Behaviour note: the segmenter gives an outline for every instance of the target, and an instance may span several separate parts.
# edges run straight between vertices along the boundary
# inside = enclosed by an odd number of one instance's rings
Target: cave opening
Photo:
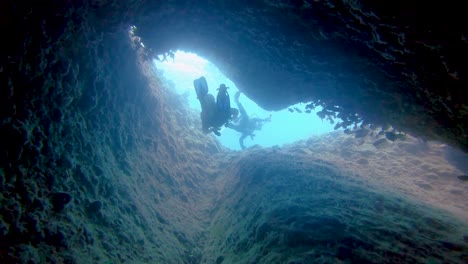
[[[226,76],[223,73],[216,65],[204,58],[194,53],[178,50],[168,55],[162,55],[156,56],[153,60],[154,70],[157,75],[164,76],[168,81],[169,86],[178,94],[186,100],[187,106],[199,113],[201,109],[200,103],[197,98],[193,83],[194,79],[204,76],[207,80],[209,89],[209,93],[215,94],[219,84],[223,83],[230,87],[228,91],[230,95],[232,107],[237,107],[234,98],[236,93],[240,91],[239,102],[242,104],[250,118],[257,118],[266,119],[271,117],[271,121],[264,124],[261,130],[257,130],[252,137],[245,137],[244,144],[246,148],[257,145],[263,147],[281,146],[303,140],[313,136],[319,136],[334,131],[334,125],[325,119],[322,119],[316,114],[323,109],[319,106],[312,110],[306,108],[306,103],[298,103],[278,111],[268,111],[264,109],[239,90],[235,83]],[[241,133],[229,128],[223,127],[221,136],[217,138],[222,145],[232,150],[242,150],[238,141]]]

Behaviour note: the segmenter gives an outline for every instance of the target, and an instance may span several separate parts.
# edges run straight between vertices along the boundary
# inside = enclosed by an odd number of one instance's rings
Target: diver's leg
[[[249,118],[247,113],[246,112],[245,108],[243,106],[240,102],[236,102],[236,103],[238,107],[239,113],[240,111],[241,118],[246,119],[248,119]]]
[[[200,99],[200,100],[202,111],[206,111],[210,112],[210,114],[214,113],[216,107],[215,104],[215,100],[213,95],[211,94],[207,94]]]
[[[208,94],[201,98],[200,101],[202,110],[201,113],[201,118],[203,130],[205,133],[209,133],[209,128],[213,126],[213,122],[215,110],[215,104],[213,95],[209,94]]]
[[[239,139],[239,143],[241,147],[242,150],[246,149],[245,148],[244,144],[244,140],[247,136],[247,134],[242,134],[240,138]]]
[[[235,102],[238,103],[239,103],[239,99],[241,92],[239,91],[237,91],[234,97]]]
[[[240,102],[237,102],[238,109],[240,113],[240,118],[239,125],[238,125],[240,129],[244,131],[243,134],[248,128],[250,123],[250,119],[245,109]]]
[[[227,127],[232,129],[238,132],[243,133],[243,132],[240,126],[238,125],[236,125],[232,123],[229,123],[228,122]]]

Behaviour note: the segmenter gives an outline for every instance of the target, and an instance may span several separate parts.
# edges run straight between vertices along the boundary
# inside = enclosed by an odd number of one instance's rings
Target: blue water
[[[257,144],[263,147],[280,146],[318,135],[333,131],[334,125],[325,120],[321,120],[315,113],[321,109],[317,108],[310,113],[291,112],[287,109],[270,112],[265,110],[248,98],[245,94],[241,94],[239,101],[241,102],[249,115],[261,118],[268,117],[271,113],[271,122],[264,125],[262,131],[256,131],[253,141],[249,136],[244,140],[244,144],[247,148]],[[156,66],[161,73],[168,79],[173,82],[175,91],[188,98],[189,106],[198,111],[201,111],[200,103],[197,99],[193,84],[193,80],[201,76],[205,76],[208,82],[209,92],[215,95],[217,87],[222,83],[226,84],[229,88],[228,91],[231,97],[231,106],[236,107],[233,98],[238,89],[235,84],[230,80],[214,65],[205,59],[198,56],[196,54],[177,51],[173,61],[170,57],[166,62],[155,61]],[[233,150],[241,150],[238,140],[241,134],[228,128],[223,128],[221,137],[217,137],[221,144]],[[292,109],[296,107],[304,111],[306,104],[298,104],[288,107]]]

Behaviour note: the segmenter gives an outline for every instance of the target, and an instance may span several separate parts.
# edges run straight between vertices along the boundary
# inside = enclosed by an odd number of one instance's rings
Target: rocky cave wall
[[[364,177],[363,171],[338,169],[337,157],[327,158],[334,151],[322,146],[328,144],[319,139],[311,139],[305,144],[294,144],[284,148],[256,149],[249,151],[247,155],[238,155],[222,165],[228,171],[216,180],[226,186],[218,196],[218,200],[211,215],[213,220],[209,231],[202,263],[392,263],[463,262],[467,259],[468,248],[459,242],[450,245],[461,245],[457,249],[444,246],[444,240],[450,238],[455,239],[464,228],[458,229],[463,225],[448,214],[393,192],[395,186],[388,182],[376,185]],[[374,173],[371,177],[377,181],[385,181],[397,177],[399,165],[393,167],[394,172]],[[351,158],[349,162],[357,166],[365,165]],[[385,152],[376,151],[374,155],[384,155]],[[372,170],[372,166],[366,166],[362,170]],[[337,148],[340,144],[333,144],[331,148]],[[356,143],[355,139],[348,140]]]
[[[216,173],[211,156],[203,157],[205,152],[216,153],[220,148],[214,140],[203,136],[196,127],[201,126],[195,114],[185,109],[171,109],[171,105],[182,104],[177,97],[171,97],[132,44],[127,26],[111,33],[96,32],[95,20],[86,18],[86,9],[43,3],[25,6],[2,2],[2,17],[8,19],[10,39],[8,48],[2,51],[1,79],[2,83],[1,110],[1,145],[0,168],[1,184],[0,259],[1,263],[73,263],[136,262],[167,263],[170,259],[180,263],[194,263],[196,246],[206,223],[204,212],[210,200],[209,192],[203,183],[211,175]]]

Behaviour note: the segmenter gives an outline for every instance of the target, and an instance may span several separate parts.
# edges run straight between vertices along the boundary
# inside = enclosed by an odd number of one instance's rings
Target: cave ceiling
[[[324,115],[343,119],[342,128],[361,120],[378,125],[389,124],[398,129],[432,139],[440,139],[467,148],[466,126],[468,117],[466,55],[468,51],[467,10],[462,3],[447,3],[442,6],[430,3],[419,4],[388,1],[253,1],[167,1],[153,6],[140,5],[134,22],[138,28],[137,33],[155,54],[163,54],[171,50],[181,50],[194,52],[212,61],[244,92],[265,109],[278,110],[299,102],[313,102],[310,106],[319,105],[325,107]]]
[[[52,26],[58,35],[64,24],[82,21],[98,35],[110,34],[136,24],[136,32],[153,56],[176,50],[193,52],[211,61],[248,96],[267,110],[279,110],[299,102],[307,103],[309,107],[322,106],[321,117],[337,118],[337,127],[347,127],[362,121],[376,125],[391,125],[398,130],[429,139],[438,140],[468,149],[467,125],[468,121],[467,89],[468,19],[466,4],[462,1],[416,3],[399,1],[362,1],[298,0],[280,1],[264,0],[194,1],[182,0],[160,1],[95,1],[84,2],[69,1],[65,3],[35,4],[31,9],[12,2],[7,7],[28,16],[35,16],[41,12],[48,17],[45,23],[34,26],[42,30]],[[12,30],[8,23],[2,23],[2,28],[14,39],[21,36]],[[23,44],[11,41],[11,49],[19,53]],[[10,18],[7,12],[2,12],[3,21],[9,22]],[[21,19],[13,23],[24,24]]]

